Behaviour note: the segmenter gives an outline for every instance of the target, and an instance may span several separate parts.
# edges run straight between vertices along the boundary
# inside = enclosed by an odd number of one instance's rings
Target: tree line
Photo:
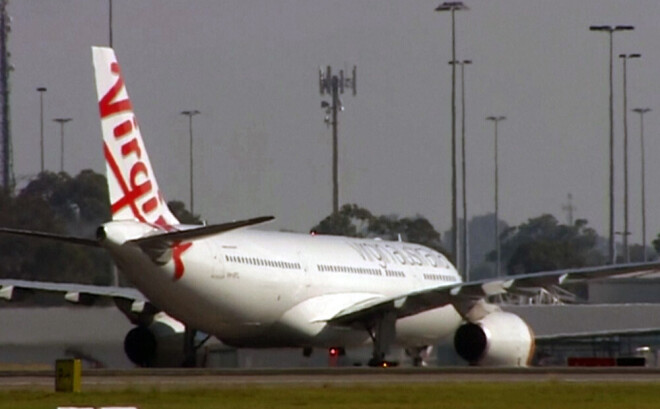
[[[111,219],[106,177],[91,170],[84,170],[74,177],[64,172],[55,173],[43,171],[15,194],[0,191],[0,226],[88,238],[94,238],[97,227]],[[111,285],[114,280],[114,267],[111,259],[103,249],[86,247],[53,241],[0,235],[0,278],[6,278],[58,282],[71,282],[98,285]],[[199,217],[191,214],[181,201],[168,202],[171,211],[184,224],[200,224]]]
[[[93,238],[97,227],[110,219],[110,209],[105,176],[90,170],[84,170],[74,177],[66,173],[43,172],[14,194],[0,192],[0,226]],[[579,219],[572,225],[561,224],[553,215],[545,214],[511,228],[501,220],[502,270],[509,274],[520,274],[541,271],[602,265],[606,262],[606,240],[598,235],[585,219]],[[114,270],[111,259],[103,250],[50,241],[0,235],[0,278],[109,285],[113,283]],[[441,235],[425,217],[418,215],[411,217],[400,217],[396,215],[377,215],[355,204],[344,204],[337,213],[328,215],[311,229],[317,233],[389,240],[401,240],[424,245],[440,252],[453,259],[445,250]],[[472,218],[470,241],[483,249],[474,249],[480,259],[471,270],[474,278],[486,278],[494,269],[495,253],[493,247],[494,215],[485,215]],[[200,217],[189,212],[181,200],[167,203],[174,215],[184,224],[200,224]],[[644,248],[634,244],[631,248],[631,260],[642,261]],[[660,251],[660,234],[653,244],[656,251]],[[658,257],[651,249],[653,259]]]

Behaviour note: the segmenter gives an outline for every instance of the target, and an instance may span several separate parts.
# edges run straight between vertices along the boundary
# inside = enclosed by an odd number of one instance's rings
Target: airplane
[[[112,219],[98,227],[95,239],[0,227],[0,233],[61,241],[79,245],[104,248],[135,288],[124,288],[0,279],[0,298],[11,300],[23,291],[45,291],[61,293],[67,301],[89,305],[99,298],[110,298],[136,326],[125,337],[125,350],[130,359],[139,366],[194,365],[194,350],[200,346],[200,332],[215,337],[227,345],[240,348],[301,348],[307,356],[314,347],[335,350],[372,344],[371,366],[391,366],[388,355],[393,345],[404,347],[418,364],[425,347],[452,339],[457,353],[471,365],[496,366],[528,366],[533,355],[535,338],[532,329],[519,317],[487,302],[487,297],[510,293],[523,293],[540,288],[551,288],[570,280],[594,279],[626,274],[642,275],[658,268],[660,263],[643,263],[529,274],[463,283],[459,272],[443,254],[424,246],[407,242],[256,230],[252,227],[271,221],[272,216],[202,226],[181,224],[168,208],[153,170],[114,50],[106,47],[92,47]]]

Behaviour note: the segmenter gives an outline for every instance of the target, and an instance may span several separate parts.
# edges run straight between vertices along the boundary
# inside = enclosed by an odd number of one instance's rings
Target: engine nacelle
[[[534,335],[532,330],[519,316],[507,312],[497,311],[487,315],[479,321],[466,323],[459,327],[454,336],[454,344],[457,354],[472,365],[489,366],[527,366],[531,360],[534,352]]]
[[[131,361],[138,366],[143,367],[180,367],[184,359],[183,345],[184,339],[185,325],[163,313],[159,313],[154,318],[152,322],[149,326],[138,326],[130,330],[127,334],[124,341],[124,349],[126,354]]]

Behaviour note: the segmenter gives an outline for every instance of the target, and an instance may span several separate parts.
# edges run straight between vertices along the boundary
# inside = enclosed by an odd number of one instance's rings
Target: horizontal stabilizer
[[[264,216],[251,219],[226,223],[195,228],[187,230],[175,231],[137,239],[130,241],[141,246],[147,246],[164,242],[170,242],[199,239],[229,231],[244,227],[260,224],[273,220],[274,216]]]
[[[70,243],[75,244],[95,247],[99,247],[100,245],[97,240],[62,235],[50,233],[32,231],[20,229],[4,228],[0,228],[0,233],[4,233],[14,235],[40,238]]]

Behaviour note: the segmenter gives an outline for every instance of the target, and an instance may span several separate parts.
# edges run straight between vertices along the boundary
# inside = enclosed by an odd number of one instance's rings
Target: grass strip
[[[657,408],[660,403],[660,385],[649,383],[571,383],[552,381],[531,383],[456,383],[424,384],[332,386],[326,385],[315,387],[304,386],[282,387],[250,386],[215,389],[211,388],[178,390],[169,390],[154,388],[147,390],[127,390],[73,394],[19,390],[0,392],[0,409],[54,409],[60,406],[135,406],[141,409],[207,409],[228,408],[245,409],[296,408],[331,408],[335,409],[366,408],[432,408],[471,409],[560,408],[564,409]]]

